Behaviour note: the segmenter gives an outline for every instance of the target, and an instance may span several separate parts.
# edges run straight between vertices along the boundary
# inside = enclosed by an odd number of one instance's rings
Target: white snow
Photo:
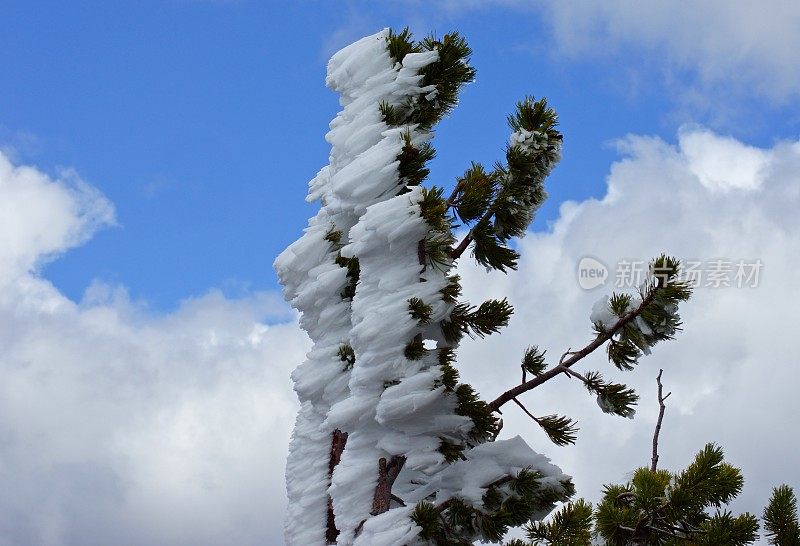
[[[433,135],[413,125],[391,128],[382,121],[378,106],[382,102],[398,106],[415,103],[421,96],[436,97],[435,86],[421,86],[420,68],[438,60],[437,52],[408,53],[400,64],[387,54],[386,30],[353,43],[334,55],[328,65],[327,85],[340,93],[342,109],[331,123],[326,139],[332,145],[329,162],[309,184],[308,200],[322,202],[301,238],[287,248],[274,262],[288,299],[301,314],[301,324],[315,345],[291,376],[302,405],[291,442],[286,474],[289,505],[284,536],[289,546],[323,546],[329,495],[339,531],[337,545],[386,546],[424,544],[416,537],[420,529],[407,517],[415,502],[435,493],[437,501],[456,495],[480,505],[482,492],[492,481],[530,467],[541,471],[547,484],[560,487],[561,471],[528,447],[520,438],[484,444],[465,451],[465,460],[449,465],[438,450],[442,440],[464,441],[474,425],[469,418],[455,414],[456,398],[443,387],[435,347],[445,345],[439,324],[452,310],[440,292],[447,284],[446,271],[419,263],[418,244],[431,230],[420,214],[421,187],[397,195],[403,184],[399,178],[397,157],[407,133],[415,147],[427,142]],[[407,495],[407,508],[395,507],[377,517],[370,514],[377,482],[379,458],[405,457],[405,463],[391,490],[402,498]],[[358,259],[361,274],[352,301],[342,295],[349,282],[346,269],[335,263],[338,256]],[[348,432],[346,447],[330,479],[327,473],[333,430]],[[430,323],[421,324],[410,315],[407,300],[417,297],[432,308]],[[406,345],[418,335],[428,351],[417,361],[405,356]],[[350,367],[337,356],[343,344],[352,347],[356,360]],[[342,234],[338,246],[325,238],[335,230]]]
[[[541,150],[547,150],[556,156],[556,160],[551,163],[554,165],[560,155],[561,145],[561,140],[550,140],[546,131],[529,131],[525,129],[520,129],[511,134],[509,141],[510,146],[518,146],[532,153]]]
[[[477,506],[481,505],[483,495],[489,485],[507,476],[515,476],[523,469],[538,471],[542,476],[540,483],[545,487],[561,490],[561,482],[570,478],[546,457],[533,451],[519,435],[510,439],[484,443],[465,452],[465,459],[450,465],[436,476],[430,483],[407,496],[412,500],[421,500],[435,493],[435,505],[455,496]]]
[[[620,317],[613,313],[609,304],[609,295],[604,295],[593,304],[592,310],[590,316],[590,321],[594,324],[598,323],[602,325],[605,330],[610,330]]]

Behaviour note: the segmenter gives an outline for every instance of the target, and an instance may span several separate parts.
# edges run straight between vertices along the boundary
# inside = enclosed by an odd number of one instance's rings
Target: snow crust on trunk
[[[286,474],[289,505],[285,528],[286,543],[308,546],[324,545],[329,475],[330,437],[336,427],[326,420],[330,407],[349,396],[350,373],[337,354],[341,346],[350,343],[351,302],[341,296],[348,283],[347,270],[336,263],[339,250],[325,236],[340,231],[344,240],[368,206],[392,196],[398,184],[397,158],[402,148],[402,128],[391,128],[382,121],[377,105],[382,101],[399,105],[411,96],[428,93],[434,89],[420,87],[418,68],[438,59],[435,53],[410,54],[406,58],[406,67],[396,67],[386,48],[387,29],[362,39],[338,52],[328,63],[327,85],[340,93],[343,109],[332,122],[326,139],[332,146],[329,162],[309,184],[308,201],[321,201],[321,209],[310,221],[302,237],[280,254],[274,264],[284,288],[284,295],[301,314],[300,323],[314,344],[306,359],[292,374],[295,389],[302,405],[290,443]],[[351,443],[358,445],[357,437]]]
[[[404,349],[418,335],[428,349],[446,346],[439,324],[453,310],[440,293],[448,282],[447,271],[420,262],[419,244],[430,231],[419,210],[424,190],[416,186],[404,192],[398,169],[405,134],[417,148],[433,136],[414,125],[390,127],[382,119],[378,104],[406,106],[419,96],[436,97],[436,86],[421,86],[420,69],[438,60],[437,51],[406,54],[401,65],[389,57],[386,30],[362,39],[334,54],[328,65],[327,85],[341,95],[342,110],[331,123],[325,139],[332,145],[329,162],[309,184],[308,201],[320,201],[321,207],[301,236],[274,261],[287,300],[301,313],[300,323],[313,342],[312,350],[291,375],[301,406],[290,443],[286,477],[289,506],[284,532],[288,546],[324,546],[329,496],[335,515],[339,546],[383,546],[428,544],[417,537],[420,530],[408,516],[418,500],[441,502],[454,495],[479,506],[486,487],[502,476],[515,476],[522,468],[533,468],[543,475],[542,483],[558,487],[567,476],[518,438],[479,445],[464,452],[464,459],[450,465],[439,451],[442,439],[462,443],[474,426],[470,418],[456,414],[456,397],[444,387],[436,350],[427,350],[421,359],[409,359]],[[405,462],[391,490],[406,501],[406,508],[394,502],[386,513],[371,515],[378,476],[378,460],[396,457]],[[340,461],[329,477],[332,432],[338,429],[349,434]],[[336,262],[357,257],[360,271],[354,297],[344,297],[349,281],[347,268]],[[423,325],[409,314],[410,298],[419,298],[433,309],[429,323]],[[356,356],[352,365],[340,358],[339,349],[349,345]]]
[[[351,431],[346,450],[333,475],[331,490],[337,521],[342,529],[338,544],[352,544],[359,524],[369,518],[378,474],[377,462],[380,458],[405,457],[404,468],[392,489],[402,489],[412,481],[423,485],[447,465],[438,449],[442,438],[463,438],[473,426],[469,418],[455,414],[456,401],[453,395],[445,395],[435,351],[418,360],[410,360],[404,355],[406,346],[416,335],[436,340],[438,328],[420,324],[409,314],[408,299],[418,298],[433,307],[431,323],[435,325],[449,313],[451,307],[442,301],[441,289],[448,283],[444,272],[419,264],[418,244],[428,233],[429,227],[421,217],[418,204],[423,190],[417,186],[409,192],[370,206],[349,233],[351,242],[341,250],[344,255],[358,255],[361,271],[360,281],[352,303],[351,344],[357,357],[350,378],[350,397],[335,404],[328,414],[328,425]]]

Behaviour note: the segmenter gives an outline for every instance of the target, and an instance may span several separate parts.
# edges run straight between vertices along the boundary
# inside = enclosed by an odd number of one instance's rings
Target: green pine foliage
[[[685,470],[675,473],[665,470],[637,469],[627,484],[612,484],[604,486],[603,499],[594,507],[582,499],[564,504],[545,521],[533,522],[524,526],[529,540],[514,539],[506,542],[504,546],[650,546],[742,546],[753,544],[758,538],[759,524],[757,518],[749,512],[735,515],[726,507],[742,490],[743,480],[740,470],[725,462],[722,448],[708,443]],[[765,537],[774,546],[800,546],[800,524],[798,520],[796,497],[791,487],[783,485],[775,488],[763,514]]]
[[[412,52],[419,51],[418,46],[415,45],[412,40],[412,36],[408,28],[404,28],[399,34],[390,29],[387,38],[387,48],[391,57],[398,63],[402,63],[405,55]]]
[[[497,171],[487,173],[481,164],[473,162],[471,166],[461,178],[457,180],[452,206],[461,221],[465,224],[469,224],[477,220],[485,214],[497,190],[499,179]]]
[[[638,544],[688,545],[692,544],[741,546],[753,543],[757,537],[758,523],[756,517],[748,513],[735,516],[723,508],[741,492],[743,480],[740,470],[725,462],[722,449],[713,444],[708,444],[696,455],[695,459],[685,470],[674,474],[668,471],[643,468],[636,470],[631,481],[625,485],[608,485],[595,513],[596,533],[607,545],[622,546]]]
[[[420,360],[426,354],[426,350],[424,346],[424,342],[422,338],[421,334],[417,334],[411,341],[409,341],[404,350],[404,356],[410,360]]]
[[[457,386],[459,377],[457,369],[454,366],[456,354],[452,347],[444,347],[439,349],[438,350],[438,362],[442,372],[442,383],[448,392],[453,392]]]
[[[770,544],[777,546],[800,546],[800,525],[798,521],[797,502],[793,489],[785,484],[775,488],[767,506],[764,511],[763,516],[766,537]]]
[[[414,319],[423,324],[430,322],[433,309],[431,305],[425,303],[422,299],[414,297],[409,299],[408,302],[409,313]]]
[[[355,363],[355,354],[353,348],[348,344],[344,344],[339,347],[337,354],[338,358],[344,363],[344,370],[351,370]]]
[[[360,265],[357,257],[346,258],[338,254],[334,262],[341,267],[345,268],[347,271],[346,275],[348,282],[341,294],[342,299],[351,299],[354,297],[360,274]]]
[[[451,463],[464,458],[463,454],[465,447],[462,443],[451,441],[445,438],[440,438],[440,445],[438,450],[444,457],[447,462]]]
[[[567,417],[555,415],[548,415],[536,418],[537,424],[541,427],[548,437],[555,445],[562,446],[574,444],[577,438],[577,432],[578,430],[576,422]]]
[[[456,414],[468,417],[472,420],[474,425],[469,435],[473,445],[493,439],[497,434],[499,430],[499,421],[486,402],[482,400],[476,391],[469,384],[459,384],[454,391],[457,399]]]
[[[332,247],[337,250],[341,248],[342,230],[337,230],[332,226],[330,230],[325,235],[324,239],[331,243]]]
[[[629,317],[636,316],[636,320],[628,320],[624,325],[609,341],[607,352],[609,360],[620,370],[631,370],[642,355],[650,352],[650,348],[661,341],[673,339],[676,332],[680,331],[681,322],[677,310],[680,303],[688,300],[691,295],[691,287],[687,282],[679,278],[680,261],[676,259],[662,254],[651,262],[650,267],[651,274],[639,291],[639,303],[634,305],[630,294],[613,294],[609,301],[610,310],[622,321]],[[600,339],[608,335],[607,326],[600,323],[594,323],[595,333]]]
[[[422,78],[421,87],[434,85],[437,92],[430,96],[421,96],[414,101],[399,105],[385,105],[381,109],[385,122],[390,125],[417,124],[424,129],[431,128],[453,109],[457,103],[458,93],[463,85],[474,80],[475,70],[469,63],[469,58],[472,52],[465,39],[456,32],[443,35],[441,40],[431,36],[416,43],[407,28],[399,33],[390,32],[387,38],[387,44],[390,56],[400,64],[407,53],[427,51],[437,51],[439,60],[426,66],[421,70]]]
[[[529,346],[526,350],[522,360],[522,368],[528,373],[535,375],[539,375],[544,372],[546,368],[545,351],[540,351],[538,347],[534,345],[535,346]]]
[[[505,273],[508,269],[516,270],[519,254],[514,250],[506,245],[506,240],[498,234],[495,226],[489,219],[484,217],[475,225],[470,233],[474,243],[472,251],[472,255],[479,264],[488,268],[498,270]]]
[[[430,266],[441,271],[446,271],[453,264],[450,255],[452,246],[455,240],[453,233],[455,225],[454,219],[448,209],[447,203],[443,196],[443,188],[435,187],[422,189],[422,198],[419,204],[421,216],[430,228],[428,235],[420,242],[421,258],[425,263],[425,267]],[[457,276],[453,276],[448,287],[457,298],[460,293],[460,287]]]
[[[460,275],[450,275],[448,278],[448,284],[441,291],[444,301],[449,304],[455,304],[460,296],[462,291],[460,283]]]
[[[478,337],[482,338],[496,332],[507,325],[513,312],[513,308],[504,297],[502,300],[488,300],[476,307],[464,302],[456,304],[449,318],[441,324],[443,334],[449,342],[457,341],[466,334],[472,337]]]
[[[470,432],[440,436],[438,450],[446,463],[456,463],[465,457],[467,449],[496,438],[502,425],[496,408],[484,401],[470,385],[459,382],[455,346],[465,335],[480,339],[507,326],[514,310],[506,298],[488,300],[477,306],[463,300],[459,276],[449,272],[455,262],[468,248],[478,264],[504,273],[517,268],[519,257],[512,240],[525,234],[546,195],[543,182],[559,161],[563,138],[558,129],[558,116],[544,98],[525,97],[506,120],[513,133],[502,160],[489,169],[474,161],[457,181],[449,197],[440,186],[421,187],[418,213],[429,229],[418,243],[420,282],[430,268],[446,273],[448,282],[441,290],[443,306],[410,297],[406,311],[419,325],[405,346],[404,356],[419,366],[438,366],[442,375],[430,386],[455,399],[455,413],[472,420]],[[601,503],[596,514],[583,499],[565,505],[546,523],[527,526],[531,543],[570,546],[589,543],[594,518],[597,533],[611,532],[609,544],[624,544],[625,528],[650,513],[704,529],[706,536],[740,538],[748,533],[750,519],[721,512],[706,514],[707,503],[719,506],[729,497],[708,495],[707,489],[717,492],[737,476],[721,462],[715,466],[704,459],[714,469],[713,486],[690,473],[674,482],[687,484],[670,493],[678,496],[664,505],[671,475],[660,471],[649,476],[642,469],[628,486],[608,486],[628,503]],[[387,34],[388,53],[397,64],[409,54],[436,50],[439,59],[421,69],[421,87],[432,86],[436,91],[398,102],[382,102],[377,107],[384,123],[399,130],[402,147],[397,157],[399,183],[395,194],[406,194],[430,176],[428,164],[437,153],[424,134],[456,106],[460,89],[474,79],[475,71],[469,64],[471,49],[457,32],[415,41],[408,29]],[[572,482],[545,483],[537,473],[524,469],[514,476],[507,476],[488,486],[481,502],[474,505],[457,496],[436,506],[433,495],[415,506],[411,518],[421,529],[420,538],[438,546],[469,546],[476,540],[498,543],[510,528],[524,525],[573,497]],[[609,360],[622,370],[630,369],[657,342],[671,338],[681,325],[676,306],[690,297],[689,287],[678,279],[678,261],[663,255],[652,262],[653,277],[641,290],[638,305],[630,295],[614,295],[609,302],[613,313],[626,323],[619,331],[608,332],[602,324],[594,324],[596,339],[607,344]],[[627,385],[605,381],[598,371],[579,376],[607,412],[631,418],[638,396]],[[561,446],[575,443],[578,429],[574,420],[557,414],[533,418],[554,444]],[[341,297],[353,298],[360,274],[358,259],[341,257],[342,232],[332,228],[325,237],[337,254],[336,263],[347,270],[348,283]],[[548,373],[544,352],[531,345],[522,357],[523,382],[527,374],[539,378]],[[350,368],[356,356],[343,345],[338,356]],[[680,505],[682,491],[701,504]],[[436,349],[425,349],[424,338],[438,339]],[[424,334],[427,328],[439,328],[442,336]],[[457,245],[456,229],[469,230]],[[412,129],[422,129],[423,135],[412,138]],[[395,379],[384,384],[386,389],[398,383]],[[519,539],[508,544],[521,546]]]
[[[593,512],[591,504],[582,499],[576,500],[565,505],[553,514],[549,521],[532,523],[526,526],[527,535],[533,545],[540,546],[583,546],[591,544],[591,534]],[[508,546],[527,546],[522,540],[508,542]]]
[[[600,373],[592,370],[584,375],[585,380],[584,384],[589,392],[595,394],[606,412],[628,418],[632,418],[635,413],[635,406],[639,398],[635,391],[622,384],[606,382]]]
[[[515,476],[501,479],[488,487],[484,495],[480,506],[474,506],[456,497],[438,506],[426,500],[417,504],[411,514],[411,518],[422,530],[419,536],[439,546],[471,546],[475,538],[487,542],[499,542],[510,528],[522,525],[529,521],[531,511],[545,512],[551,510],[556,503],[564,501],[574,494],[574,488],[570,482],[565,482],[555,485],[546,484],[541,481],[542,477],[539,473],[524,468]]]
[[[412,142],[409,130],[404,135],[404,144],[400,153],[397,157],[399,163],[398,167],[400,182],[404,187],[401,193],[407,191],[409,187],[417,186],[428,177],[429,171],[426,165],[430,161],[435,157],[435,150],[429,143],[425,143],[415,146]]]

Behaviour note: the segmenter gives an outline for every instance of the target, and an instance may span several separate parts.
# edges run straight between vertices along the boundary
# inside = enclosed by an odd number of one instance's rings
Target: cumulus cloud
[[[3,239],[0,248],[0,282],[12,279],[32,270],[43,261],[84,242],[101,226],[114,223],[114,207],[98,191],[82,181],[72,171],[64,170],[58,180],[53,180],[34,168],[25,166],[14,166],[4,154],[0,152],[0,230]]]
[[[505,44],[519,50],[530,50],[539,57],[548,56],[557,64],[573,61],[601,64],[605,86],[630,98],[640,94],[667,98],[674,106],[666,114],[674,124],[700,119],[716,127],[732,128],[745,135],[757,128],[763,130],[764,120],[752,115],[754,100],[762,107],[779,108],[792,104],[800,97],[800,22],[800,4],[791,0],[776,0],[767,6],[746,0],[714,0],[678,4],[664,0],[641,2],[626,0],[580,0],[569,2],[544,2],[540,0],[444,0],[433,5],[419,0],[404,0],[386,8],[390,14],[401,16],[419,36],[443,24],[449,29],[454,21],[479,16],[476,12],[506,9],[515,20],[531,22],[534,28],[543,22],[543,29],[533,31],[527,43]],[[376,28],[382,24],[380,14],[362,1],[358,13],[352,14],[325,44],[324,52],[360,28]]]
[[[724,138],[704,130],[694,130],[690,131],[682,131],[678,137],[681,150],[686,159],[688,167],[701,183],[709,189],[723,191],[734,189],[755,189],[761,186],[771,162],[771,152],[748,146],[732,138]]]
[[[536,5],[546,10],[561,51],[573,55],[643,51],[656,54],[674,68],[691,70],[701,87],[723,86],[729,93],[732,87],[744,87],[776,101],[796,98],[800,87],[800,35],[796,32],[800,19],[800,4],[790,0],[771,2],[769,7],[745,0],[713,0],[683,4],[660,0],[648,2],[583,0],[578,2],[553,2]]]
[[[642,397],[634,421],[604,415],[579,382],[561,376],[523,397],[532,412],[540,414],[563,412],[578,419],[581,428],[577,447],[552,447],[535,425],[512,404],[504,410],[505,435],[522,434],[575,477],[579,493],[596,501],[604,483],[625,481],[634,468],[649,465],[652,433],[658,409],[655,376],[663,367],[665,388],[672,391],[661,435],[661,468],[682,468],[706,442],[713,441],[723,446],[731,463],[742,466],[747,483],[737,507],[760,514],[772,486],[784,482],[800,487],[800,472],[787,456],[800,448],[794,429],[800,406],[795,390],[798,366],[790,344],[796,330],[795,303],[800,301],[800,285],[797,281],[800,243],[800,188],[796,182],[800,166],[800,142],[782,142],[769,149],[758,149],[699,128],[681,130],[675,145],[653,137],[629,136],[618,144],[623,157],[612,166],[604,199],[564,203],[550,232],[530,233],[519,245],[522,256],[519,272],[487,278],[485,270],[462,266],[465,290],[474,300],[507,295],[517,309],[510,326],[501,336],[471,343],[461,350],[464,375],[490,400],[519,378],[519,362],[524,348],[533,343],[547,349],[551,364],[566,350],[580,348],[592,338],[589,317],[593,301],[630,280],[616,274],[618,262],[642,262],[665,251],[688,261],[700,261],[704,274],[693,298],[683,306],[684,331],[675,340],[658,345],[632,373],[617,372],[601,353],[590,356],[578,368],[598,371],[635,387]],[[588,291],[578,287],[577,266],[583,256],[593,256],[608,266],[610,274],[605,286]],[[736,287],[737,261],[763,263],[757,287]],[[725,275],[733,286],[707,287],[711,270],[731,267]]]
[[[287,441],[296,407],[288,376],[309,346],[276,294],[256,294],[233,301],[214,291],[183,303],[176,312],[161,316],[130,300],[123,288],[94,283],[80,302],[71,301],[35,272],[41,260],[86,240],[96,228],[113,221],[112,206],[95,191],[29,168],[24,173],[0,158],[0,202],[42,210],[2,225],[0,316],[0,544],[90,545],[281,544],[284,506],[283,473]],[[793,302],[800,301],[800,286],[795,282],[800,244],[800,185],[800,142],[783,142],[762,150],[700,128],[683,129],[673,144],[654,137],[630,136],[619,142],[621,158],[611,167],[603,199],[564,203],[550,231],[531,233],[521,242],[520,271],[487,279],[484,270],[462,263],[465,291],[472,301],[508,295],[517,311],[505,333],[465,345],[460,352],[462,375],[490,399],[518,379],[518,361],[527,344],[540,344],[553,362],[565,350],[582,346],[590,339],[589,314],[594,301],[613,288],[618,261],[643,261],[665,250],[686,260],[763,261],[758,287],[699,287],[694,298],[683,307],[684,328],[677,340],[658,345],[633,373],[615,372],[600,353],[580,364],[580,370],[597,369],[636,388],[643,397],[634,421],[605,415],[576,381],[561,377],[522,397],[535,414],[562,412],[578,419],[581,429],[577,446],[557,448],[515,407],[506,407],[504,435],[521,434],[574,477],[580,494],[596,500],[604,483],[626,480],[630,471],[649,462],[651,436],[656,417],[655,374],[663,367],[665,388],[672,391],[662,432],[661,467],[680,468],[709,440],[723,445],[730,460],[743,468],[747,482],[738,509],[759,513],[775,483],[800,484],[800,474],[787,455],[798,451],[793,418],[800,410],[794,391],[797,365],[789,344],[795,329]],[[605,287],[589,291],[579,288],[576,267],[583,256],[593,256],[612,270]],[[16,198],[24,186],[29,198]]]
[[[84,242],[98,228],[113,222],[113,207],[98,191],[67,172],[54,179],[34,168],[14,166],[0,154],[0,483],[0,544],[83,545],[281,544],[284,503],[283,469],[288,437],[296,406],[288,375],[307,349],[306,339],[277,295],[263,292],[232,301],[216,290],[184,302],[172,314],[156,315],[130,299],[123,288],[94,283],[80,302],[70,301],[36,272],[41,262]]]

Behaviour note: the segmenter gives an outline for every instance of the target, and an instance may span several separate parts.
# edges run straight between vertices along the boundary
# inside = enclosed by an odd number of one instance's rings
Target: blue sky
[[[153,309],[173,309],[179,301],[217,286],[230,295],[277,287],[271,264],[275,255],[298,236],[313,208],[303,202],[307,182],[328,159],[324,132],[338,108],[336,95],[324,87],[325,60],[336,48],[385,26],[400,28],[409,24],[417,35],[460,30],[473,47],[477,81],[465,89],[459,108],[438,128],[431,182],[447,185],[473,160],[490,163],[499,157],[507,135],[505,116],[525,94],[548,97],[559,112],[566,141],[563,161],[547,185],[550,196],[534,227],[545,230],[563,201],[602,196],[610,163],[618,156],[611,142],[629,133],[659,135],[673,142],[676,128],[686,122],[703,124],[756,145],[769,145],[774,139],[795,136],[799,127],[794,108],[744,92],[720,106],[688,103],[679,95],[697,84],[696,70],[665,65],[639,47],[623,47],[600,54],[571,55],[554,35],[552,18],[524,4],[500,5],[346,2],[159,1],[139,2],[9,2],[3,8],[4,29],[0,67],[6,83],[0,90],[0,143],[21,162],[34,163],[50,173],[66,165],[104,193],[116,206],[118,226],[101,231],[89,243],[45,266],[44,275],[76,301],[93,279],[126,286],[134,299],[146,301]]]

